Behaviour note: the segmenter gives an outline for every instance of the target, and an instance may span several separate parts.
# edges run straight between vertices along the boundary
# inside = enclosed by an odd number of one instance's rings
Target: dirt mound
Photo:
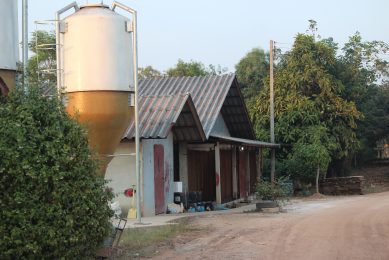
[[[324,199],[325,199],[328,197],[320,193],[314,193],[314,194],[306,198],[308,200]]]

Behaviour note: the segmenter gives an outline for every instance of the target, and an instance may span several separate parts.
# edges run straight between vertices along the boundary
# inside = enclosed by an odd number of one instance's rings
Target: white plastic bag
[[[118,201],[114,201],[113,203],[110,203],[110,207],[112,211],[113,209],[114,213],[114,216],[118,218],[120,218],[122,213],[122,211],[120,205]]]

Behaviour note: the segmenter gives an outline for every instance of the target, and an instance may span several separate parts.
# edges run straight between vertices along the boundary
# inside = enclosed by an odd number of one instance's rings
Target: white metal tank
[[[66,108],[68,113],[87,127],[90,147],[97,151],[102,162],[100,174],[104,176],[105,170],[124,134],[134,116],[134,107],[130,105],[133,95],[134,88],[133,41],[132,22],[127,18],[115,12],[107,6],[100,4],[85,5],[79,8],[74,3],[57,12],[57,16],[71,7],[75,8],[75,13],[61,20],[57,28],[57,38],[60,50],[57,54],[58,73],[59,77],[58,84],[64,90],[67,101]]]
[[[18,56],[18,15],[17,2],[19,1],[13,0],[0,0],[0,69],[11,70],[16,70],[17,66]]]
[[[129,19],[113,11],[107,6],[100,4],[92,4],[90,5],[82,6],[78,11],[64,19],[63,48],[63,84],[66,92],[89,91],[99,91],[103,90],[116,91],[133,91],[134,83],[132,55],[132,45]]]
[[[15,78],[17,66],[18,58],[18,17],[17,2],[19,1],[13,0],[0,0],[0,95],[7,95],[8,91],[15,86]]]

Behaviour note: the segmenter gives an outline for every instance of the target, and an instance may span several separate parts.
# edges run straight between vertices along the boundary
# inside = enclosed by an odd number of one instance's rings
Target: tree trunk
[[[319,178],[320,172],[320,168],[319,164],[317,168],[316,181],[316,193],[319,193]]]

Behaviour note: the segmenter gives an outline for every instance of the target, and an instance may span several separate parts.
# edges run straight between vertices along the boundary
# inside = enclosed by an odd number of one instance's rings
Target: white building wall
[[[164,192],[165,190],[165,208],[169,203],[173,203],[174,199],[173,196],[174,190],[174,171],[173,140],[173,136],[171,132],[166,139],[143,139],[142,141],[143,155],[142,153],[143,161],[143,170],[144,178],[143,176],[144,184],[143,186],[144,190],[144,197],[143,195],[144,203],[144,216],[151,216],[155,215],[155,205],[154,182],[154,145],[160,144],[164,146],[164,161],[165,183]]]
[[[173,139],[173,135],[171,134],[165,139],[141,139],[141,174],[143,178],[141,179],[142,191],[141,202],[142,208],[142,216],[155,216],[155,210],[154,176],[154,145],[160,144],[164,146],[164,161],[165,183],[164,192],[165,190],[165,207],[169,203],[173,203],[174,183],[174,174]],[[131,185],[136,185],[135,162],[135,155],[131,156],[120,156],[114,157],[108,166],[105,176],[105,180],[110,180],[109,187],[113,188],[114,193],[119,195],[114,199],[119,202],[125,217],[130,207],[136,207],[136,202],[135,198],[126,198],[123,193],[125,189],[134,187]],[[131,141],[120,144],[115,152],[116,155],[123,154],[128,154],[135,153],[135,143]]]
[[[122,209],[123,214],[127,216],[128,209],[132,207],[136,207],[136,203],[135,198],[131,198],[125,197],[123,193],[125,189],[131,188],[136,185],[135,162],[135,156],[129,156],[120,156],[114,157],[108,166],[105,175],[105,179],[109,181],[108,186],[112,188],[114,193],[118,196],[114,199],[119,202]],[[130,154],[135,153],[135,142],[124,142],[120,143],[115,152],[115,155],[119,155]]]
[[[219,114],[211,132],[211,135],[214,134],[226,136],[230,136],[230,134],[225,122],[220,112]]]

